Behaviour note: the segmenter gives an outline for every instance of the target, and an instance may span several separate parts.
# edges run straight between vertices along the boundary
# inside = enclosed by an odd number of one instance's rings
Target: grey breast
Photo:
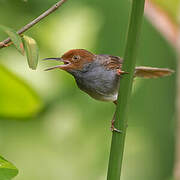
[[[74,74],[72,73],[74,76],[76,80],[77,84],[79,88],[87,93],[94,98],[100,100],[107,101],[111,101],[116,100],[117,96],[117,93],[119,78],[116,74],[116,71],[114,70],[108,70],[103,67],[105,66],[100,65],[99,61],[95,61],[94,63],[86,64],[82,71],[74,72]]]

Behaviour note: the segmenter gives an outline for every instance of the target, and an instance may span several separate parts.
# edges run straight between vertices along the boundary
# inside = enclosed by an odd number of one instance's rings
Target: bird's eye
[[[74,62],[78,62],[80,58],[80,56],[76,55],[75,54],[72,58]]]

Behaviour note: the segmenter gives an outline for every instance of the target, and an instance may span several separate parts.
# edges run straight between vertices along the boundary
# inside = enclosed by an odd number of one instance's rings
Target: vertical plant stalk
[[[133,0],[132,2],[131,13],[130,17],[126,44],[123,67],[122,66],[123,71],[128,72],[128,74],[123,75],[123,77],[120,81],[120,86],[119,91],[118,100],[115,117],[115,127],[123,132],[119,133],[114,131],[112,137],[111,148],[109,162],[107,178],[107,180],[119,180],[120,178],[121,173],[123,156],[125,140],[127,124],[127,109],[130,96],[131,92],[133,79],[136,60],[136,52],[138,44],[141,27],[143,17],[145,0]]]

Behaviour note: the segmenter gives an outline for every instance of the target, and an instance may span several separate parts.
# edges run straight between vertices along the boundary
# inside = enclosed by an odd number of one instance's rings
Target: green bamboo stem
[[[109,162],[107,178],[107,180],[118,180],[120,179],[122,164],[124,148],[126,132],[127,124],[127,109],[130,96],[131,92],[133,79],[134,71],[136,60],[136,54],[142,22],[144,10],[144,6],[145,0],[133,0],[132,3],[131,12],[127,37],[124,59],[123,68],[122,66],[123,71],[124,71],[129,73],[122,76],[124,77],[120,80],[120,85],[118,98],[118,102],[116,110],[115,121],[115,127],[123,132],[119,133],[114,131],[113,134],[112,138],[110,155]]]

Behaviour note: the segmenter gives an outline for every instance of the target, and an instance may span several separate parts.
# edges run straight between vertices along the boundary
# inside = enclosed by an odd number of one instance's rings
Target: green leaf
[[[23,41],[25,49],[28,62],[30,68],[34,70],[37,68],[38,60],[38,47],[36,41],[32,38],[24,35],[23,37]]]
[[[11,163],[7,161],[7,160],[0,156],[0,180],[10,180],[18,174],[18,169]]]
[[[0,90],[0,117],[13,118],[27,118],[35,116],[41,109],[42,107],[42,103],[39,97],[33,89],[27,85],[24,81],[19,78],[14,74],[8,71],[4,66],[0,65],[0,81],[1,85]]]
[[[18,51],[23,55],[24,55],[24,50],[23,43],[20,36],[16,33],[16,31],[10,28],[3,25],[0,25],[0,29],[5,32],[9,36],[11,40],[14,44]]]

